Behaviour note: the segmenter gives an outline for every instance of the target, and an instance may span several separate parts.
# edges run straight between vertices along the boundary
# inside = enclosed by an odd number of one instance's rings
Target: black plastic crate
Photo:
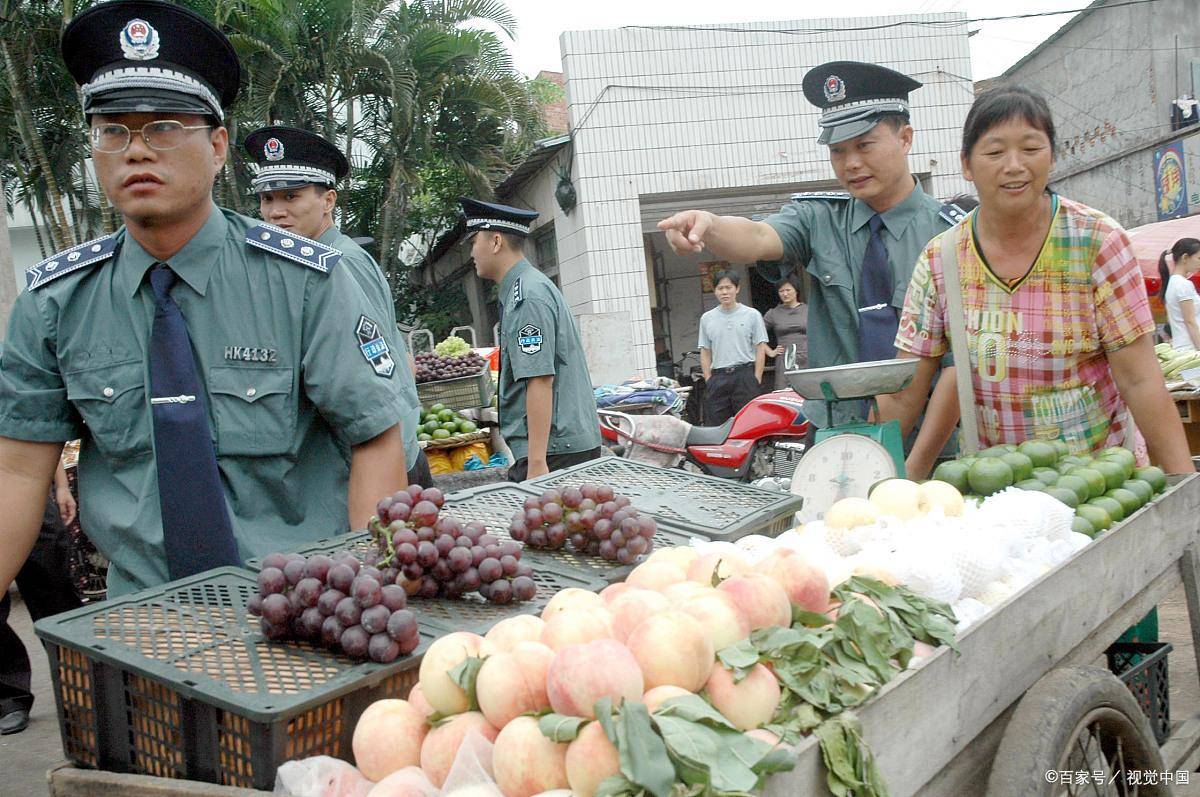
[[[74,763],[109,770],[271,790],[277,767],[288,760],[323,754],[350,760],[352,731],[362,711],[377,699],[406,696],[417,680],[420,655],[442,631],[421,619],[421,645],[414,653],[388,665],[357,661],[304,642],[268,642],[258,630],[259,619],[246,614],[247,599],[257,591],[255,575],[236,568],[225,568],[41,620],[34,629],[47,644],[64,751]]]
[[[1157,642],[1116,642],[1106,650],[1108,669],[1127,685],[1149,720],[1157,742],[1161,746],[1171,736],[1168,655],[1174,648],[1169,643]]]
[[[409,599],[409,605],[424,621],[444,632],[455,631],[468,631],[484,635],[498,621],[519,614],[538,613],[558,591],[570,587],[597,591],[609,583],[599,574],[564,565],[548,554],[556,553],[525,548],[520,560],[531,565],[537,589],[534,599],[524,602],[514,602],[503,605],[489,603],[474,593],[453,599],[442,598],[428,599],[414,597]],[[348,551],[361,558],[373,548],[372,538],[365,530],[316,542],[297,551],[301,555],[331,554]],[[252,560],[245,565],[255,571],[261,568],[261,560]]]
[[[761,489],[735,481],[653,466],[618,457],[604,457],[530,480],[524,484],[540,491],[551,488],[560,489],[589,482],[610,486],[618,493],[629,497],[633,506],[649,514],[669,530],[714,540],[732,541],[751,534],[759,534],[773,537],[793,527],[795,514],[801,507],[803,499],[793,494]]]

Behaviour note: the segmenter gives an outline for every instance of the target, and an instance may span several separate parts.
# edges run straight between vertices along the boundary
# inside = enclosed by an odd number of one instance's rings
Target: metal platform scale
[[[899,421],[892,420],[885,423],[857,422],[833,424],[835,408],[839,402],[868,402],[871,410],[878,416],[876,396],[901,391],[915,375],[919,360],[912,358],[868,362],[824,368],[786,371],[786,375],[793,390],[805,399],[826,401],[827,425],[816,433],[815,442],[798,464],[792,480],[791,493],[805,497],[804,507],[796,516],[802,522],[821,519],[830,505],[843,498],[854,496],[865,497],[873,484],[885,479],[905,476],[903,441]]]

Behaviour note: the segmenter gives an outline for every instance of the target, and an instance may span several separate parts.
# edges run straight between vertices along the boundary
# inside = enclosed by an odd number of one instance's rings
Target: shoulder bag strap
[[[962,454],[976,454],[979,449],[978,423],[962,299],[962,294],[957,251],[961,226],[956,226],[944,233],[941,239],[941,262],[947,301],[946,327],[955,364],[957,391],[960,409],[960,428],[959,447]]]

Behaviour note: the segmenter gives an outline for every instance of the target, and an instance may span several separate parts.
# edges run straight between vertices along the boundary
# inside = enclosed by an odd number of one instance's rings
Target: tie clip
[[[156,398],[151,398],[151,405],[162,404],[184,404],[195,401],[196,397],[193,395],[178,395],[180,396],[175,396]]]
[[[887,303],[879,303],[871,306],[859,308],[857,312],[862,313],[883,309],[889,306]]]

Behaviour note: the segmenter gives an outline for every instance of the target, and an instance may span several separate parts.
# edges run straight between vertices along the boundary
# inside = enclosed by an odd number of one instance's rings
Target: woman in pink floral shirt
[[[942,256],[943,236],[952,234],[960,278],[981,446],[1015,443],[1037,438],[1061,438],[1078,454],[1122,444],[1140,430],[1152,459],[1170,472],[1191,472],[1193,468],[1179,417],[1166,391],[1152,346],[1153,324],[1140,272],[1126,232],[1104,213],[1046,191],[1053,162],[1054,126],[1043,98],[1021,87],[1003,86],[985,93],[975,101],[965,123],[962,162],[964,176],[975,184],[981,205],[960,224],[931,241],[919,260],[910,283],[896,341],[900,355],[921,358],[917,376],[904,392],[880,400],[882,415],[900,418],[906,431],[921,409],[940,358],[949,348]],[[946,440],[958,419],[957,404],[934,395],[917,448],[931,450]],[[955,380],[943,378],[941,388],[952,393]]]

